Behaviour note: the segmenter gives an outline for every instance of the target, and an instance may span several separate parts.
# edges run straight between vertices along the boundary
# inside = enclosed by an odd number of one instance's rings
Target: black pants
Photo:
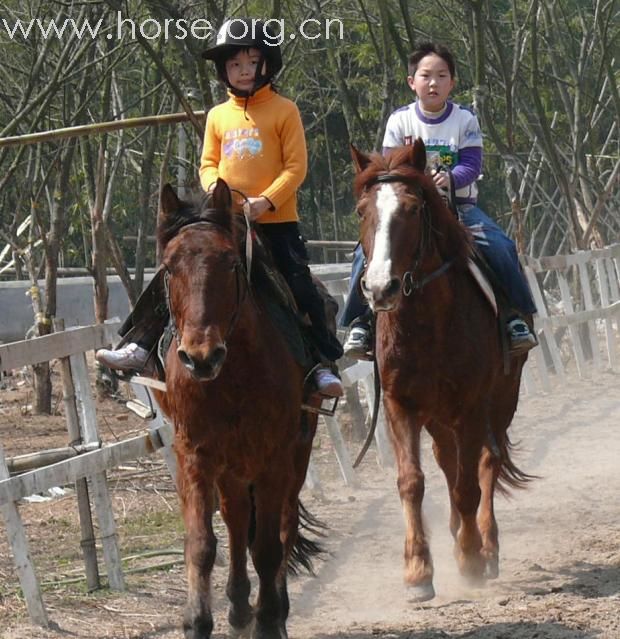
[[[284,223],[260,224],[261,232],[268,242],[276,266],[285,279],[292,292],[298,307],[302,313],[307,313],[311,321],[310,336],[313,342],[322,355],[330,361],[334,361],[342,357],[343,353],[342,347],[334,334],[329,330],[326,319],[324,301],[317,290],[308,267],[309,259],[303,238],[300,233],[298,222],[286,222]]]
[[[166,300],[164,277],[164,271],[160,268],[155,274],[152,280],[142,292],[129,316],[125,319],[118,332],[122,339],[117,348],[129,342],[134,342],[148,351],[152,351],[168,323],[169,315]]]

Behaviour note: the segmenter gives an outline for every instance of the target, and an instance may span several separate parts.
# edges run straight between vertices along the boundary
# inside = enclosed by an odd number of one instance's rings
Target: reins
[[[414,291],[418,291],[423,289],[425,285],[443,274],[450,268],[454,261],[453,259],[447,261],[434,271],[420,279],[415,276],[419,268],[427,248],[430,244],[431,236],[431,224],[429,207],[421,188],[417,194],[423,200],[422,213],[425,222],[424,227],[424,232],[415,254],[412,268],[404,273],[402,282],[403,284],[403,295],[408,298]],[[366,188],[379,184],[399,182],[407,184],[410,181],[408,177],[399,174],[389,173],[383,173],[375,176],[367,182]]]

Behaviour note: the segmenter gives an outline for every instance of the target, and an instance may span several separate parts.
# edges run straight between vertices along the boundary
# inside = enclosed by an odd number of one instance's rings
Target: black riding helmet
[[[244,98],[252,95],[260,88],[270,82],[282,67],[282,60],[280,48],[276,42],[278,38],[271,28],[263,20],[238,17],[225,21],[215,36],[210,42],[208,48],[202,55],[206,59],[214,61],[216,66],[219,79],[223,81],[234,94]],[[258,49],[261,53],[261,58],[258,65],[254,85],[251,91],[240,91],[233,88],[228,81],[225,66],[226,61],[238,51],[252,47]],[[262,74],[263,62],[266,62],[266,72]]]

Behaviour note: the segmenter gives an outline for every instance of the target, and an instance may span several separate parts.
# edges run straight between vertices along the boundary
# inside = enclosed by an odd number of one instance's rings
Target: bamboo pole
[[[21,455],[6,459],[7,466],[11,475],[19,474],[40,468],[66,460],[85,452],[98,449],[100,446],[96,444],[86,446],[64,447],[45,450]]]
[[[57,140],[92,135],[107,132],[133,128],[171,124],[189,121],[189,117],[186,112],[179,113],[147,116],[117,120],[63,128],[41,132],[3,138],[0,138],[0,148],[5,147],[35,144]],[[193,111],[195,117],[203,119],[206,115],[206,111]]]

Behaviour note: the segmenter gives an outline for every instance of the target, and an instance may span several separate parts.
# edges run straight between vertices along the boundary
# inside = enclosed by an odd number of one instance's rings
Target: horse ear
[[[170,214],[174,214],[179,210],[181,203],[176,193],[170,184],[166,183],[163,187],[160,196],[160,210],[164,217],[168,217]]]
[[[222,179],[218,177],[214,188],[211,193],[212,199],[212,206],[217,209],[220,210],[230,211],[232,207],[232,196],[229,188],[226,182]]]
[[[425,172],[427,160],[426,159],[426,152],[425,145],[422,139],[418,137],[414,142],[412,149],[411,160],[412,166],[418,170],[423,173]]]
[[[172,236],[171,230],[174,226],[181,209],[182,204],[175,191],[168,182],[162,188],[160,195],[160,203],[157,218],[157,236],[158,254],[162,255],[166,245]]]
[[[350,147],[352,159],[356,170],[358,174],[365,170],[371,161],[370,157],[360,151],[350,142]]]

